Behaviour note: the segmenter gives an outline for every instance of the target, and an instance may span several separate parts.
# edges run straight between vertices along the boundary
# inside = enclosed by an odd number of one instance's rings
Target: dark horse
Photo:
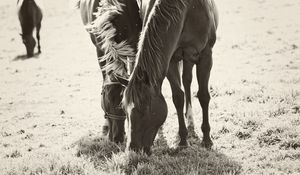
[[[124,93],[123,104],[129,118],[128,131],[127,148],[135,150],[142,150],[150,154],[150,149],[159,128],[165,121],[167,114],[167,106],[164,98],[161,92],[161,86],[163,81],[166,76],[170,81],[173,93],[173,100],[177,110],[179,122],[179,135],[181,138],[181,143],[186,144],[186,140],[187,130],[184,121],[183,115],[184,95],[180,87],[180,79],[178,67],[178,62],[183,59],[184,63],[185,74],[191,74],[191,70],[186,69],[196,63],[197,78],[199,90],[197,95],[202,108],[203,122],[201,127],[203,134],[203,138],[202,145],[209,149],[212,145],[210,134],[210,128],[208,116],[208,110],[210,98],[208,88],[208,84],[212,62],[212,49],[216,40],[216,31],[218,20],[217,11],[213,0],[140,0],[140,5],[144,24],[138,47],[137,60],[128,85]]]
[[[40,32],[42,17],[43,17],[42,12],[42,5],[40,0],[34,1],[36,0],[18,0],[17,3],[18,11],[18,15],[22,30],[22,34],[21,34],[23,42],[25,45],[27,53],[27,57],[32,57],[34,54],[34,50],[36,43],[36,42],[33,36],[33,31],[35,27],[36,29],[36,36],[38,43],[38,53],[41,53],[40,38]]]
[[[133,66],[137,49],[137,45],[142,24],[139,14],[139,9],[136,0],[77,0],[77,7],[80,7],[81,15],[83,23],[90,34],[91,39],[96,48],[99,64],[102,71],[103,78],[102,95],[102,108],[105,114],[106,122],[103,129],[104,134],[108,131],[108,135],[110,140],[118,143],[123,142],[125,133],[124,128],[124,122],[126,118],[126,114],[122,108],[121,103],[124,89],[128,82],[129,75]]]

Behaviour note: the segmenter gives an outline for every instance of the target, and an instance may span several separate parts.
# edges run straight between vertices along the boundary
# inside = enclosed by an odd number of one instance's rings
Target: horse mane
[[[96,18],[91,24],[86,26],[86,30],[91,33],[96,37],[97,47],[101,48],[104,52],[104,55],[98,58],[99,64],[105,63],[105,66],[102,67],[102,71],[106,71],[108,73],[112,71],[119,76],[125,79],[129,78],[128,72],[126,72],[128,64],[134,62],[135,58],[135,50],[125,41],[118,43],[113,39],[117,35],[117,31],[112,22],[116,16],[121,14],[123,12],[123,8],[124,4],[121,3],[117,0],[102,0],[99,2],[99,6],[94,14]]]
[[[184,11],[187,4],[188,0],[156,0],[154,5],[149,14],[147,21],[141,34],[140,39],[138,44],[137,59],[133,73],[130,78],[130,81],[126,89],[125,93],[125,97],[123,101],[124,105],[129,105],[129,103],[135,102],[135,104],[141,104],[141,100],[144,98],[149,98],[149,94],[141,92],[146,88],[158,86],[158,80],[164,76],[165,72],[165,65],[166,65],[163,53],[161,49],[165,46],[161,38],[161,31],[167,31],[171,24],[177,22],[181,19],[181,15]]]

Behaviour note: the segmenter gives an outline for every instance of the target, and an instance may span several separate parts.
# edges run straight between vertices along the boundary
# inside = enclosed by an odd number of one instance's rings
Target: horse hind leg
[[[188,124],[188,128],[189,127],[193,128],[194,126],[193,115],[192,107],[191,96],[191,85],[193,76],[192,72],[194,64],[191,62],[184,60],[183,63],[183,71],[182,78],[184,89],[186,100],[186,111],[185,116],[187,120]]]
[[[38,43],[38,52],[40,55],[41,51],[40,40],[40,35],[41,23],[38,23],[36,29],[36,35]]]
[[[211,48],[205,48],[201,53],[200,57],[200,61],[197,65],[197,79],[199,87],[198,93],[197,94],[202,110],[203,119],[201,127],[201,129],[203,133],[203,139],[201,144],[206,148],[211,148],[213,144],[213,143],[210,137],[210,132],[209,115],[208,110],[209,106],[210,96],[208,88],[208,84],[210,75],[210,71],[212,66],[212,53]]]
[[[179,133],[180,141],[179,146],[187,146],[187,136],[188,134],[184,119],[183,111],[184,103],[184,93],[181,89],[181,83],[179,70],[179,66],[178,62],[174,61],[171,61],[170,63],[168,72],[167,77],[170,83],[171,88],[172,92],[172,96],[173,102],[175,106],[177,113],[178,117],[179,129]]]

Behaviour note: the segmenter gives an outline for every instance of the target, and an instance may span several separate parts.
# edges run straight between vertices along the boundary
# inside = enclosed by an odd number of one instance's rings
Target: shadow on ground
[[[208,150],[201,147],[200,140],[191,126],[189,129],[189,138],[190,146],[183,148],[170,148],[167,143],[167,141],[162,131],[159,131],[153,147],[152,148],[152,155],[148,156],[142,153],[128,152],[124,152],[125,145],[117,145],[103,138],[97,137],[85,137],[77,142],[77,156],[86,158],[87,161],[90,161],[94,164],[95,168],[110,174],[133,174],[144,175],[149,174],[153,175],[168,174],[176,175],[187,174],[241,174],[241,165],[237,162],[231,159],[225,155],[215,150]]]
[[[17,61],[21,60],[22,61],[27,60],[33,58],[38,58],[40,54],[41,53],[36,53],[31,57],[29,57],[25,54],[19,55],[14,58],[13,61]]]

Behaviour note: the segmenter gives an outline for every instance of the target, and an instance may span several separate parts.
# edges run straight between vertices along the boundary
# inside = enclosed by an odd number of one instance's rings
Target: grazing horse
[[[131,72],[135,58],[139,36],[142,27],[142,23],[139,14],[139,9],[136,0],[77,0],[77,6],[80,10],[83,23],[90,34],[91,39],[96,48],[98,60],[103,77],[102,96],[102,108],[105,114],[106,123],[103,127],[103,132],[105,135],[108,131],[108,136],[111,141],[118,143],[123,142],[125,133],[124,126],[124,122],[126,118],[126,114],[122,108],[121,104],[123,92],[128,82],[129,75]]]
[[[128,128],[127,149],[142,150],[150,155],[150,149],[159,128],[165,121],[167,114],[167,105],[161,91],[162,82],[166,76],[170,81],[173,94],[174,103],[177,109],[179,122],[179,134],[182,143],[186,143],[187,130],[183,118],[184,95],[180,87],[180,78],[178,68],[178,62],[183,59],[185,66],[196,64],[197,77],[199,88],[197,95],[202,108],[203,120],[201,128],[203,133],[203,138],[202,145],[209,149],[212,145],[210,134],[210,128],[208,114],[208,110],[210,98],[208,88],[208,84],[212,62],[212,49],[216,40],[216,31],[218,23],[218,16],[214,1],[212,0],[140,0],[141,15],[144,22],[139,42],[136,63],[128,85],[124,92],[123,103],[124,108],[127,112],[129,121]],[[189,73],[192,70],[184,70]]]
[[[34,28],[36,28],[36,36],[38,43],[38,53],[41,53],[40,38],[40,34],[41,22],[43,17],[42,12],[42,4],[41,0],[18,0],[17,3],[18,13],[18,17],[21,25],[22,31],[22,40],[25,45],[27,53],[27,57],[32,57],[34,54],[34,50],[36,43],[36,42],[33,36],[32,37]]]

